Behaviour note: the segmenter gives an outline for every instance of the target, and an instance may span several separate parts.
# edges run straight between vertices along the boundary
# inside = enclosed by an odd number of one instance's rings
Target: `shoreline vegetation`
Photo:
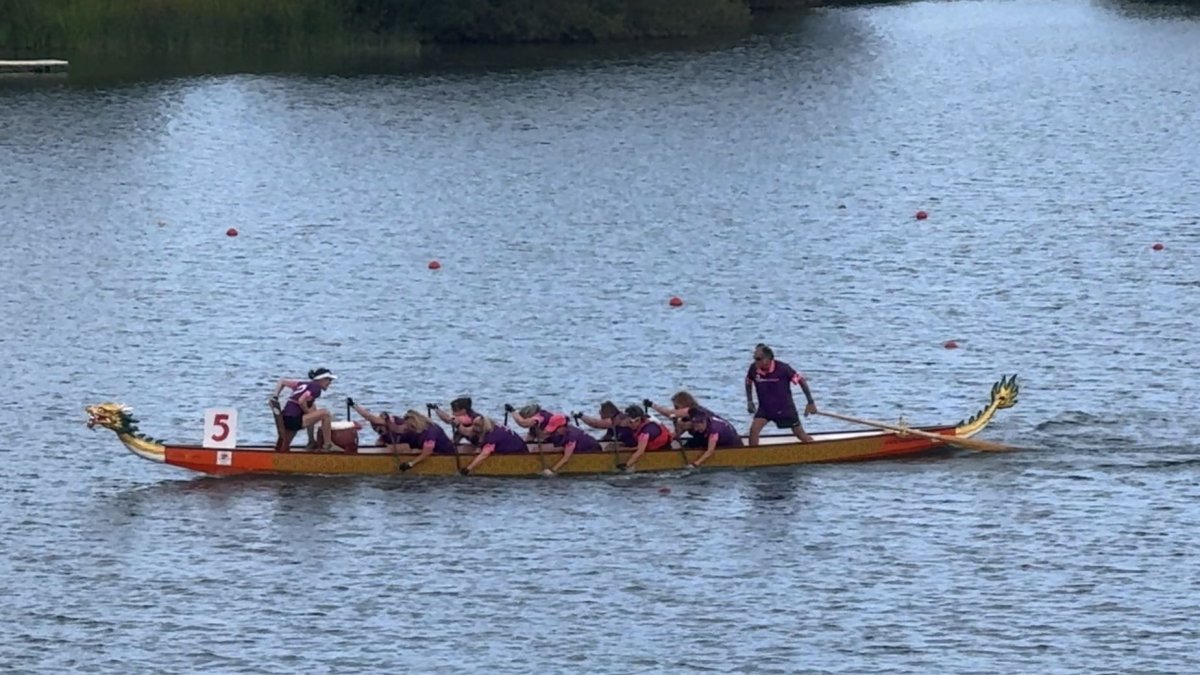
[[[69,55],[182,54],[245,52],[278,53],[379,53],[393,55],[417,55],[425,44],[593,43],[664,38],[686,38],[742,31],[749,27],[752,11],[813,5],[812,0],[3,0],[6,10],[0,14],[0,58],[38,54]]]

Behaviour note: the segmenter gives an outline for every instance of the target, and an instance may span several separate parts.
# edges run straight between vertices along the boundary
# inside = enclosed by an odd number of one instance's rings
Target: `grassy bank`
[[[744,28],[749,22],[750,10],[746,0],[0,0],[0,59],[6,54],[141,53],[174,53],[228,51],[416,51],[421,42],[463,43],[582,42],[693,36]]]

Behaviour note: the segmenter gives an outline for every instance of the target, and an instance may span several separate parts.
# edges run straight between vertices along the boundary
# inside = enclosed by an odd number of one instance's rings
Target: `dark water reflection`
[[[0,615],[10,620],[0,650],[4,672],[278,672],[315,671],[1194,672],[1198,496],[1200,256],[1199,148],[1200,26],[1190,5],[1033,1],[886,5],[780,14],[751,36],[715,44],[467,52],[435,64],[232,65],[230,76],[133,67],[126,75],[83,64],[65,81],[0,83],[0,314],[0,478]],[[563,409],[667,395],[684,386],[744,427],[740,386],[751,345],[765,340],[808,375],[822,407],[865,417],[942,423],[974,413],[1000,374],[1020,373],[1022,398],[987,434],[1036,452],[778,471],[566,480],[198,479],[138,460],[82,425],[82,405],[112,398],[132,404],[153,436],[196,441],[204,407],[237,406],[247,442],[272,434],[264,399],[273,378],[328,364],[342,375],[330,396],[399,409],[470,392],[489,414],[530,397]]]
[[[1131,18],[1171,21],[1184,19],[1193,20],[1200,17],[1200,3],[1194,1],[1124,0],[1096,0],[1097,6],[1105,8]]]

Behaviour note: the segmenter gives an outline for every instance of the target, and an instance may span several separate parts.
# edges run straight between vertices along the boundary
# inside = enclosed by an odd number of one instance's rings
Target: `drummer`
[[[586,452],[601,452],[601,443],[582,429],[568,423],[568,418],[564,415],[553,415],[548,421],[545,427],[546,438],[556,447],[563,447],[563,456],[554,466],[543,471],[543,475],[550,477],[556,475],[569,460],[575,451]]]
[[[280,379],[268,402],[274,410],[279,408],[279,395],[285,387],[293,390],[280,413],[283,430],[277,448],[281,451],[288,451],[295,435],[300,429],[312,427],[319,424],[321,428],[322,448],[326,451],[345,452],[342,448],[332,443],[332,416],[329,410],[317,407],[315,402],[337,377],[326,368],[318,368],[308,372],[308,381]]]
[[[516,454],[529,452],[526,442],[515,432],[505,426],[496,424],[489,418],[485,416],[478,416],[469,425],[461,425],[459,430],[462,435],[471,440],[479,449],[478,453],[468,466],[460,470],[461,475],[469,475],[484,461],[493,453],[504,454]]]
[[[682,422],[690,433],[693,441],[701,441],[703,445],[689,443],[688,447],[705,447],[705,452],[689,465],[693,468],[698,468],[712,456],[717,448],[730,448],[743,446],[742,440],[736,430],[729,422],[696,409],[688,418],[683,418]]]

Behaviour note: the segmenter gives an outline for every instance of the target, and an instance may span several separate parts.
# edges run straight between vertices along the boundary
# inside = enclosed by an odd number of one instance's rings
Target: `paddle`
[[[1018,450],[1015,447],[977,439],[932,433],[912,428],[894,426],[881,422],[863,419],[822,411],[815,411],[816,414],[866,426],[893,431],[899,434],[910,434],[944,442],[949,444],[980,451],[989,452],[1004,452]]]
[[[272,398],[270,402],[277,432],[277,438],[275,446],[275,451],[280,452],[284,450],[282,446],[286,431],[284,427],[280,405],[277,398]]]

